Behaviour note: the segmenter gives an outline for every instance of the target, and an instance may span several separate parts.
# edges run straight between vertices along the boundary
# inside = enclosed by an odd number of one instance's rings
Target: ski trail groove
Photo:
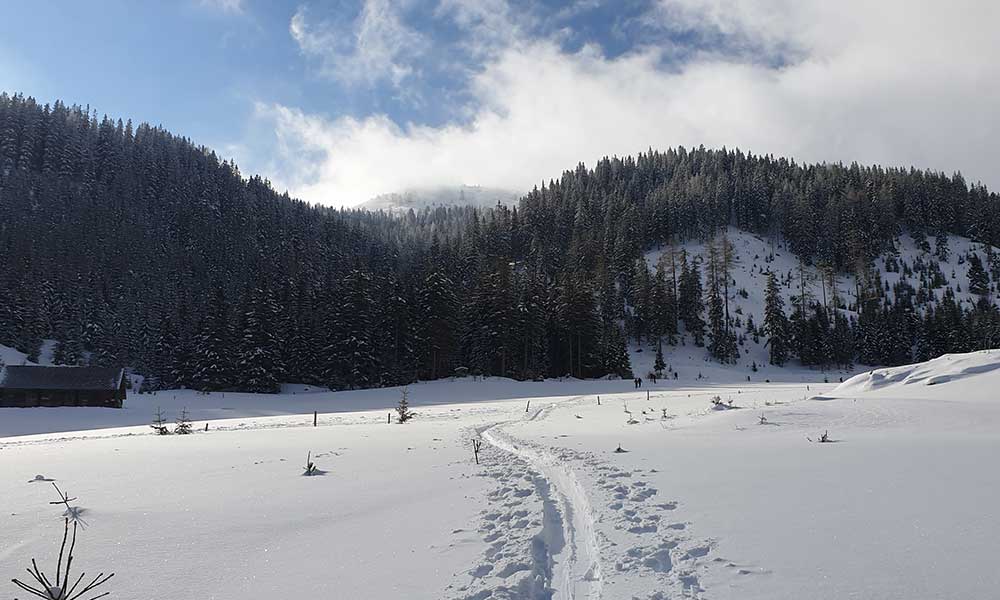
[[[550,584],[556,600],[599,600],[602,594],[603,578],[600,561],[600,553],[591,506],[585,489],[571,468],[565,465],[548,449],[536,447],[519,441],[504,430],[505,426],[518,422],[499,423],[482,431],[482,436],[491,446],[518,457],[527,463],[542,476],[549,485],[544,500],[554,502],[559,509],[559,524],[564,545],[552,558],[554,565]],[[548,409],[540,409],[527,419],[531,421],[547,415]]]

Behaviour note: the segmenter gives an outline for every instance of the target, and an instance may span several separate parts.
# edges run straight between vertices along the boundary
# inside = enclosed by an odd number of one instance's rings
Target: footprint
[[[643,488],[634,494],[630,499],[636,502],[643,502],[657,493],[657,490],[654,488]]]
[[[673,567],[669,549],[662,548],[647,556],[643,561],[643,565],[658,573],[668,573]]]
[[[523,563],[513,563],[508,565],[503,569],[497,573],[497,576],[501,578],[506,578],[518,572],[530,570],[530,565]]]
[[[488,563],[480,565],[470,572],[470,575],[475,578],[480,578],[484,577],[490,573],[494,568],[494,565]]]

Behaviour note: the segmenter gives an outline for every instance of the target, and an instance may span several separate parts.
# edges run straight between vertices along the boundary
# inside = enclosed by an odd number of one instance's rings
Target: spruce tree
[[[784,302],[780,290],[773,272],[769,272],[766,286],[763,331],[768,338],[769,357],[770,363],[777,366],[783,366],[787,361],[789,357],[790,339],[789,341],[790,330],[788,320],[784,312]]]
[[[969,280],[969,292],[981,296],[986,296],[990,294],[989,277],[984,267],[981,260],[976,253],[972,253],[969,257],[968,282]]]
[[[659,377],[665,369],[666,365],[664,359],[663,350],[663,346],[662,341],[657,344],[657,347],[654,365],[654,371]]]
[[[251,392],[274,393],[279,390],[279,381],[284,374],[279,349],[283,345],[279,343],[276,329],[277,309],[269,293],[262,288],[254,288],[247,295],[241,317],[241,322],[235,367],[240,389]]]
[[[207,314],[203,317],[197,334],[194,340],[191,362],[194,366],[191,376],[194,385],[199,389],[205,391],[217,391],[232,387],[235,381],[232,359],[234,345],[228,305],[222,287],[218,284],[213,292]]]

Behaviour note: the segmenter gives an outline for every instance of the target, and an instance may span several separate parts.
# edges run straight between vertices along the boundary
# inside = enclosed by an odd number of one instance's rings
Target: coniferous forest
[[[661,353],[683,334],[723,363],[735,360],[738,335],[728,308],[733,248],[722,239],[702,262],[671,251],[670,269],[648,269],[642,253],[686,240],[707,240],[729,225],[783,242],[801,262],[830,276],[855,275],[856,296],[825,303],[804,294],[786,307],[775,274],[769,277],[765,319],[744,334],[766,338],[773,364],[800,361],[808,365],[897,364],[992,346],[1000,329],[996,283],[1000,278],[1000,197],[960,176],[910,169],[834,164],[809,165],[727,149],[669,149],[582,165],[528,192],[516,207],[442,208],[396,215],[312,206],[275,191],[265,179],[241,174],[235,164],[160,128],[103,117],[88,109],[3,93],[0,97],[0,342],[37,357],[43,339],[56,339],[56,362],[127,365],[147,376],[147,387],[275,391],[279,382],[296,381],[344,389],[393,385],[466,373],[516,377],[630,375],[628,345],[640,343]],[[950,280],[931,262],[892,264],[909,277],[888,294],[873,259],[892,254],[902,235],[946,253],[946,234],[963,235],[983,245],[983,253],[967,257],[969,290],[978,302],[956,302]]]

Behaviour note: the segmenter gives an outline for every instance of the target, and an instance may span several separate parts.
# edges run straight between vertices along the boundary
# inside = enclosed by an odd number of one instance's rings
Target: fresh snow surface
[[[757,599],[930,598],[988,598],[1000,587],[1000,573],[993,567],[1000,522],[992,508],[1000,494],[1000,472],[988,463],[1000,450],[1000,403],[990,396],[1000,377],[1000,351],[945,357],[920,365],[867,371],[841,385],[816,382],[823,374],[792,369],[784,383],[746,382],[743,369],[712,369],[710,381],[687,378],[636,390],[629,381],[443,381],[409,387],[417,418],[404,425],[385,423],[399,389],[335,393],[306,391],[266,396],[172,392],[130,397],[133,412],[93,409],[84,431],[67,431],[85,409],[6,409],[0,412],[0,437],[0,446],[0,582],[22,575],[32,556],[51,569],[62,525],[48,478],[75,497],[88,527],[80,534],[74,567],[88,571],[115,570],[111,597],[157,599],[356,598],[649,600],[675,598]],[[147,421],[157,403],[173,416],[185,402],[211,426],[190,436],[153,436],[148,426],[113,428]],[[302,477],[307,451],[325,474]],[[473,458],[472,439],[483,440],[478,467]],[[320,409],[319,427],[312,427],[312,407]],[[814,442],[826,430],[834,443]]]
[[[313,412],[332,414],[365,410],[376,411],[375,421],[385,418],[385,411],[393,410],[400,396],[399,388],[390,388],[332,392],[325,388],[296,384],[283,385],[281,394],[274,395],[232,392],[203,393],[191,390],[170,390],[147,394],[137,394],[138,383],[133,375],[133,390],[129,391],[123,409],[79,407],[42,408],[0,408],[0,437],[147,425],[158,407],[172,420],[185,408],[194,422],[213,420],[307,414],[311,423]],[[584,381],[571,378],[546,380],[541,382],[518,382],[500,377],[470,378],[417,383],[409,386],[409,403],[415,407],[506,399],[609,393],[619,392],[630,387],[632,382],[617,380]],[[679,355],[673,364],[679,379],[668,383],[674,387],[733,381],[751,375],[753,381],[813,382],[825,378],[835,382],[845,373],[826,373],[793,367],[783,368],[769,367],[757,373],[742,373],[696,356],[686,363]]]
[[[1000,387],[1000,350],[986,350],[963,354],[948,354],[926,362],[890,368],[875,369],[852,377],[832,391],[829,395],[840,397],[868,396],[891,397],[903,397],[912,399],[943,400],[958,402],[980,402],[999,403],[998,394]],[[936,388],[946,383],[951,385]]]

